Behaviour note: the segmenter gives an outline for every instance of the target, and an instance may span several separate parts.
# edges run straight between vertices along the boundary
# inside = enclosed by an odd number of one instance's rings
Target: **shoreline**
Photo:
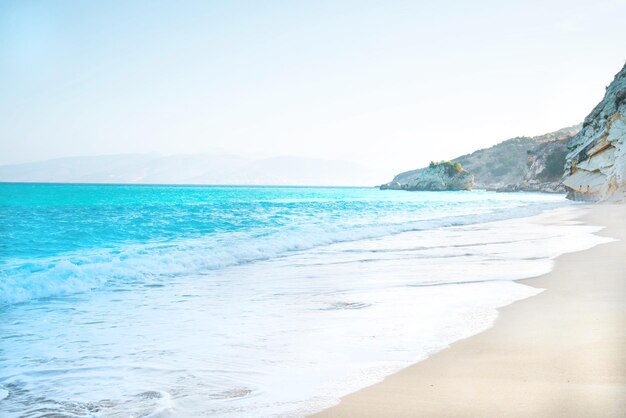
[[[589,205],[577,220],[585,224],[605,227],[596,235],[617,239],[582,251],[563,254],[556,258],[552,271],[539,277],[519,280],[521,284],[546,290],[537,295],[500,308],[498,317],[492,327],[471,337],[456,342],[449,347],[384,379],[380,382],[343,397],[339,404],[311,416],[316,417],[354,417],[477,416],[488,417],[621,416],[626,409],[626,260],[626,205]]]

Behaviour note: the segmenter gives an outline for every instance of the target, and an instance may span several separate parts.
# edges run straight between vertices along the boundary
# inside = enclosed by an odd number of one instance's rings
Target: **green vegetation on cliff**
[[[454,175],[463,171],[463,167],[462,166],[459,162],[453,163],[454,162],[447,160],[449,161],[438,161],[440,162],[431,161],[429,165],[429,168],[434,169],[432,168],[443,167],[449,175]]]
[[[567,143],[580,129],[580,124],[543,135],[534,137],[519,137],[510,139],[488,148],[478,150],[472,153],[447,161],[431,161],[428,167],[404,172],[396,175],[392,181],[383,185],[383,189],[422,190],[459,190],[475,188],[504,191],[517,191],[521,190],[554,192],[563,191],[561,183],[567,150]],[[471,186],[468,177],[472,177]]]
[[[489,148],[482,149],[451,160],[460,163],[475,175],[475,188],[509,191],[523,190],[534,191],[562,191],[561,178],[563,174],[568,141],[580,130],[580,124],[543,135],[534,137],[518,137],[504,141]]]
[[[474,176],[470,173],[464,170],[461,164],[457,162],[447,161],[431,162],[428,167],[423,168],[411,171],[411,175],[404,178],[403,182],[396,181],[397,177],[391,182],[380,186],[381,189],[405,190],[416,191],[433,191],[456,190],[472,190],[474,183]]]

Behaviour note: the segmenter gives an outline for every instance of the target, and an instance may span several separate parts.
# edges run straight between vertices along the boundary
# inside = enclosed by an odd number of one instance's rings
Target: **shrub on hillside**
[[[434,169],[432,168],[443,167],[445,170],[446,174],[452,176],[463,171],[462,165],[458,162],[454,163],[448,160],[449,161],[441,161],[437,162],[431,161],[428,168]]]
[[[558,180],[564,173],[564,169],[567,152],[566,150],[560,150],[552,153],[547,156],[544,170],[539,173],[538,176],[541,179],[553,179]]]

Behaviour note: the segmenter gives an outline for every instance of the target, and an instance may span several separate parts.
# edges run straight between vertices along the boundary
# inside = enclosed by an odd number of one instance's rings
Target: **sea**
[[[372,188],[39,184],[0,183],[0,417],[302,417],[333,405],[344,395],[374,383],[461,340],[491,327],[499,308],[543,291],[516,281],[549,272],[557,255],[598,245],[597,227],[585,225],[575,219],[584,207],[566,200],[563,195],[531,193],[382,191]]]

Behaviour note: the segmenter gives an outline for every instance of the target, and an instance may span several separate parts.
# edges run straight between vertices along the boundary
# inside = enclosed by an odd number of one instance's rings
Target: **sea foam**
[[[366,239],[337,242],[247,263],[211,270],[209,274],[176,275],[159,285],[146,286],[144,282],[104,288],[99,291],[5,307],[0,340],[4,353],[0,384],[9,393],[0,405],[8,417],[30,415],[42,408],[63,415],[127,416],[138,415],[195,416],[205,414],[228,417],[304,416],[339,402],[339,397],[370,384],[457,341],[490,327],[497,315],[497,308],[542,291],[511,280],[536,276],[550,270],[554,258],[562,251],[575,251],[606,241],[592,234],[598,229],[574,222],[576,210],[567,208],[536,217],[410,231]]]
[[[210,271],[244,263],[274,258],[296,251],[301,251],[335,243],[356,241],[408,232],[532,215],[542,210],[563,204],[559,202],[533,206],[510,207],[506,212],[489,212],[466,214],[413,221],[372,225],[303,225],[264,232],[255,231],[236,232],[193,239],[175,240],[164,243],[130,244],[113,247],[69,252],[52,257],[7,260],[0,274],[0,304],[20,303],[33,299],[83,292],[107,286],[124,286],[134,283],[151,284],[165,281],[172,276],[204,274]]]
[[[433,193],[382,192],[372,189],[58,185],[0,185],[0,229],[4,233],[0,248],[0,409],[6,417],[36,416],[42,412],[64,416],[303,416],[338,402],[339,397],[376,381],[457,341],[489,327],[497,315],[497,308],[542,291],[513,281],[546,273],[558,254],[603,242],[592,233],[598,230],[573,220],[580,209],[557,195],[447,192]],[[556,208],[531,220],[525,217]]]

